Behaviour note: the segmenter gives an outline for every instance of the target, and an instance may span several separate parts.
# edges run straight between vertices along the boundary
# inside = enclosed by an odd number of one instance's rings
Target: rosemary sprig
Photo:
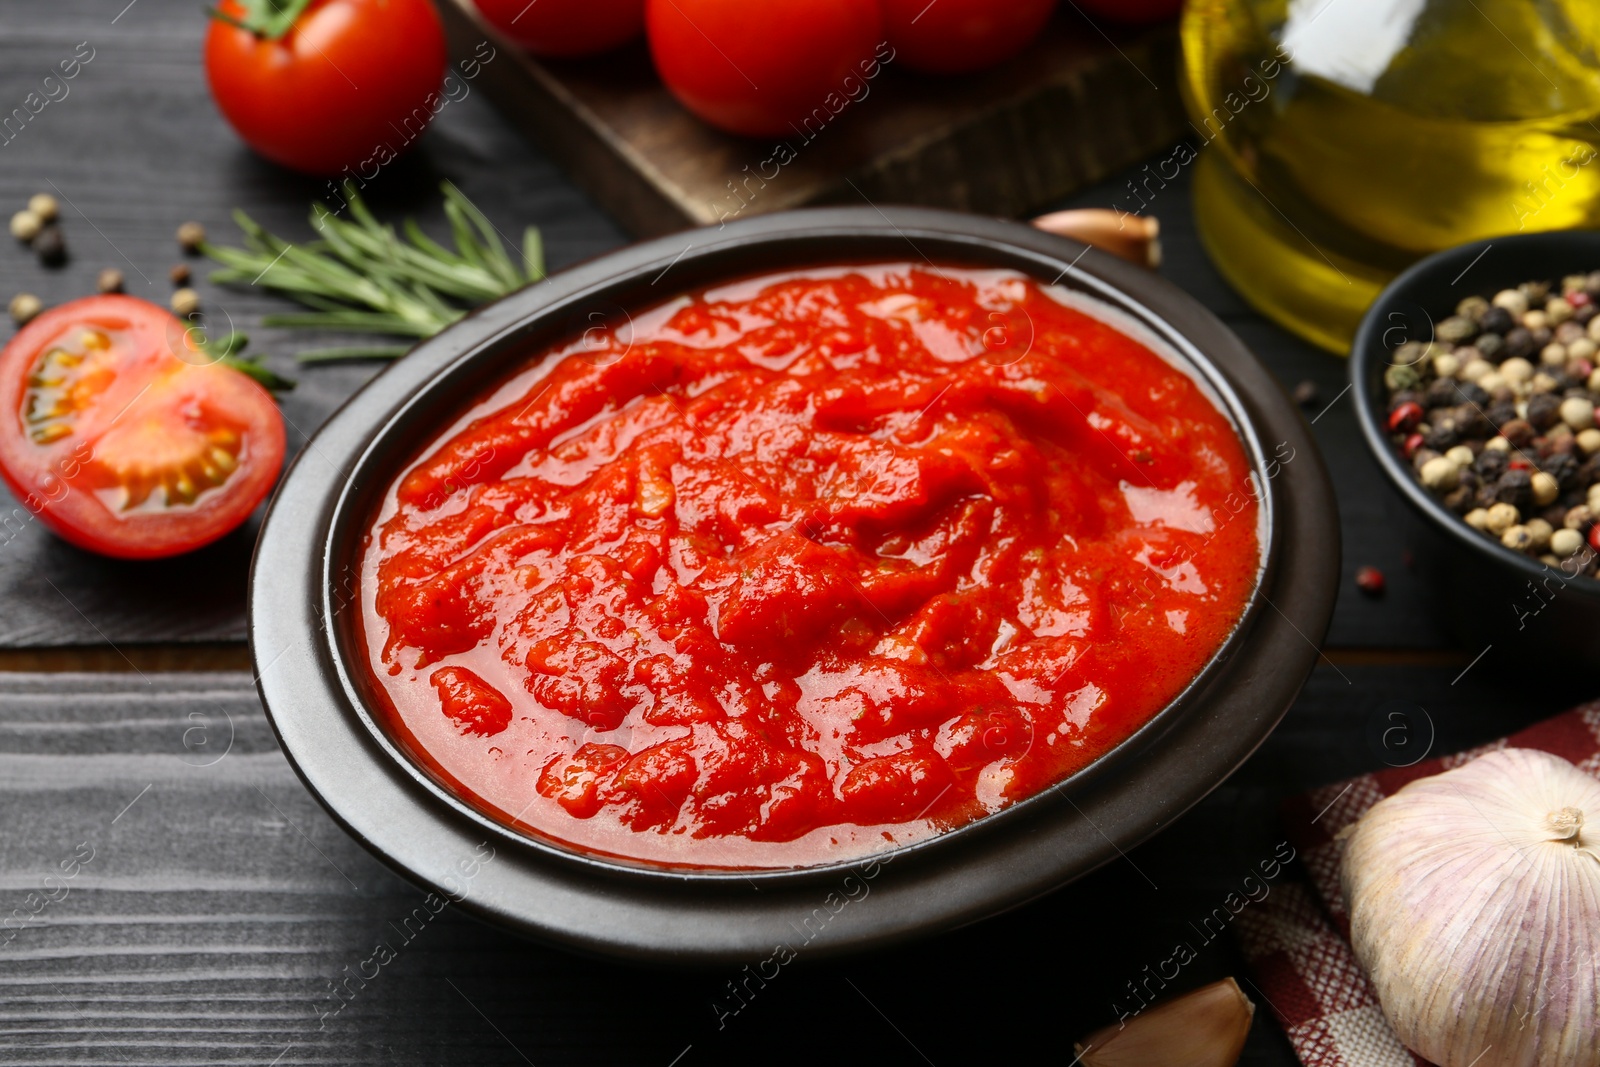
[[[542,244],[536,228],[525,230],[519,262],[514,262],[493,223],[448,180],[440,185],[455,248],[450,250],[427,236],[411,218],[403,222],[404,236],[376,219],[350,182],[344,188],[350,219],[340,218],[323,203],[315,203],[310,221],[321,239],[298,245],[270,234],[241,210],[233,214],[244,236],[244,248],[201,244],[201,251],[224,267],[212,274],[213,282],[264,286],[306,305],[312,311],[263,317],[267,326],[385,334],[419,339],[431,336],[473,308],[545,277]],[[404,344],[369,344],[322,348],[301,352],[297,358],[305,362],[398,357],[410,348]]]

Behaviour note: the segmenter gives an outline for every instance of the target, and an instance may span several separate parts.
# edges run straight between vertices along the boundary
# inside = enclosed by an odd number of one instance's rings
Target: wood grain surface
[[[1328,667],[1318,670],[1284,725],[1224,787],[1158,837],[1074,885],[1012,913],[909,948],[830,964],[794,963],[736,1013],[719,1017],[733,973],[649,971],[595,962],[514,939],[446,907],[431,916],[423,894],[389,872],[331,823],[279,753],[246,673],[0,674],[0,1043],[0,1062],[11,1064],[512,1064],[912,1063],[993,1063],[999,1047],[1052,1050],[1049,1062],[1067,1062],[1066,1041],[1110,1020],[1124,987],[1186,938],[1198,952],[1182,984],[1245,973],[1228,938],[1201,945],[1187,924],[1211,911],[1280,841],[1273,812],[1281,796],[1404,758],[1468,747],[1550,714],[1586,693],[1507,689],[1492,676],[1451,687],[1459,668]],[[1263,1010],[1243,1064],[1292,1065],[1287,1046]],[[1408,713],[1413,750],[1379,741],[1395,708]]]

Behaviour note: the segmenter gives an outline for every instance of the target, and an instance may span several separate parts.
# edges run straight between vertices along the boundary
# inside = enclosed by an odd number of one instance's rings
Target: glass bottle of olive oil
[[[1467,241],[1524,231],[1600,226],[1600,0],[1189,0],[1182,24],[1185,99],[1193,122],[1195,207],[1201,240],[1226,279],[1263,313],[1324,348],[1344,354],[1364,309],[1397,272],[1422,255]]]

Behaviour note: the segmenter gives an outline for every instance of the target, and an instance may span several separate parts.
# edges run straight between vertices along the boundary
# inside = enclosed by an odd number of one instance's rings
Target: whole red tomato
[[[210,90],[220,110],[243,139],[264,156],[295,170],[329,176],[371,160],[380,165],[406,149],[432,118],[447,63],[441,21],[429,0],[288,0],[280,9],[267,0],[221,0],[204,44]]]
[[[1074,0],[1084,12],[1092,17],[1132,25],[1147,25],[1176,18],[1181,12],[1184,0]]]
[[[643,31],[645,0],[475,0],[477,8],[489,22],[530,52],[538,55],[562,57],[591,55],[611,50],[633,39]]]
[[[1056,0],[926,0],[881,0],[889,40],[900,63],[919,71],[942,74],[970,72],[995,65],[1023,49],[1043,29],[1055,6]]]
[[[731,132],[753,136],[786,135],[820,127],[852,101],[864,98],[883,61],[894,55],[885,40],[878,0],[763,0],[754,6],[750,0],[647,0],[646,23],[651,52],[663,81],[683,105],[706,121]]]

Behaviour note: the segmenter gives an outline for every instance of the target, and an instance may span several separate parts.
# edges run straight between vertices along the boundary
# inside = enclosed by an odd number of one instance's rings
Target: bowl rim
[[[1365,313],[1351,345],[1349,374],[1361,436],[1388,480],[1410,506],[1454,542],[1526,576],[1531,581],[1549,579],[1552,569],[1533,557],[1515,551],[1472,529],[1423,486],[1390,442],[1384,420],[1388,400],[1381,376],[1390,350],[1383,341],[1391,315],[1401,313],[1402,304],[1422,311],[1432,327],[1435,309],[1426,308],[1408,295],[1421,285],[1447,276],[1459,279],[1496,245],[1522,249],[1570,245],[1591,249],[1590,262],[1600,266],[1600,231],[1566,230],[1509,235],[1470,242],[1427,256],[1410,266],[1385,287]],[[1577,581],[1576,576],[1564,575],[1563,591],[1600,600],[1600,580]],[[1522,278],[1508,284],[1514,286],[1530,279]],[[1463,296],[1483,289],[1479,284]],[[1442,317],[1455,314],[1452,307]]]
[[[632,937],[544,921],[536,898],[555,873],[590,883],[589,891],[650,896],[683,892],[720,895],[749,886],[790,896],[894,861],[899,871],[989,852],[983,840],[1036,832],[1040,823],[1060,823],[1061,797],[1105,839],[1093,863],[1058,872],[1051,885],[1022,884],[1014,898],[935,904],[917,928],[948,925],[1022,901],[1124,852],[1072,798],[1106,790],[1106,779],[1195,719],[1259,635],[1268,603],[1306,644],[1269,702],[1275,709],[1190,773],[1172,815],[1198,801],[1255,748],[1281,717],[1319,654],[1306,632],[1324,632],[1337,581],[1337,550],[1298,585],[1291,618],[1269,593],[1278,593],[1286,524],[1278,519],[1282,491],[1261,440],[1263,384],[1295,423],[1284,442],[1309,452],[1311,477],[1292,479],[1332,514],[1331,492],[1304,423],[1246,349],[1198,304],[1155,276],[1015,223],[924,209],[810,208],[662,238],[599,257],[478,311],[420,346],[349,400],[301,454],[280,486],[258,543],[251,579],[251,635],[262,698],[286,754],[310,789],[347,830],[408,878],[448,892],[448,864],[427,860],[359,809],[365,800],[312,741],[334,741],[346,770],[365,753],[364,782],[387,781],[389,816],[463,843],[476,836],[527,861],[516,866],[523,900],[508,900],[504,885],[461,901],[470,909],[519,929],[593,950],[637,957],[738,958],[766,939],[745,937],[740,952],[698,951],[693,938]],[[407,456],[393,445],[407,423],[431,414],[435,428],[487,382],[504,378],[538,333],[557,335],[573,305],[601,301],[687,261],[707,274],[655,297],[766,272],[773,266],[737,264],[742,256],[776,256],[786,264],[911,260],[901,242],[925,259],[917,239],[939,246],[939,262],[985,263],[1041,276],[1044,265],[1073,276],[1073,287],[1131,316],[1169,345],[1224,409],[1250,455],[1266,535],[1256,583],[1245,615],[1215,655],[1174,700],[1130,737],[1056,786],[960,828],[884,853],[812,867],[749,870],[666,868],[587,854],[511,829],[460,798],[409,757],[367,709],[341,614],[337,575],[370,512],[363,502],[386,486]],[[869,935],[826,940],[826,951],[910,935],[914,930],[880,908]],[[286,619],[316,618],[313,641],[285,642]],[[1147,813],[1137,828],[1113,827],[1126,844],[1146,836],[1165,820]],[[312,588],[265,578],[311,564]],[[1230,357],[1228,369],[1190,335],[1196,328]],[[901,247],[899,255],[821,249],[873,245]],[[391,472],[376,485],[361,476],[376,465]],[[545,879],[520,877],[541,864]],[[1235,379],[1255,371],[1246,391]],[[931,872],[929,892],[946,880]],[[814,258],[794,253],[815,246]]]

